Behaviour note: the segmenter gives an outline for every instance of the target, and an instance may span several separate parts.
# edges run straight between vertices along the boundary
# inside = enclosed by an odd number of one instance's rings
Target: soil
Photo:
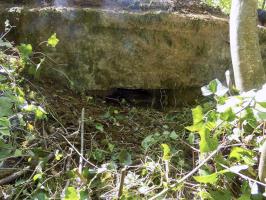
[[[49,117],[49,126],[46,126],[46,131],[49,136],[55,135],[58,131],[66,135],[73,135],[70,139],[78,148],[80,144],[79,128],[82,108],[85,108],[85,139],[87,146],[87,151],[94,147],[105,149],[107,140],[121,149],[125,149],[134,153],[136,161],[139,156],[143,157],[143,149],[141,144],[144,138],[149,135],[166,131],[175,131],[179,138],[173,142],[173,145],[183,149],[185,154],[189,154],[184,158],[188,158],[188,163],[191,163],[191,149],[184,142],[188,136],[188,132],[184,132],[185,127],[192,124],[191,112],[189,107],[168,109],[166,108],[155,109],[147,104],[140,106],[123,99],[93,96],[84,94],[78,94],[68,89],[65,89],[59,86],[58,87],[46,79],[45,83],[34,84],[33,90],[37,91],[45,97],[44,103],[48,112],[52,113]],[[160,145],[157,145],[160,150]]]

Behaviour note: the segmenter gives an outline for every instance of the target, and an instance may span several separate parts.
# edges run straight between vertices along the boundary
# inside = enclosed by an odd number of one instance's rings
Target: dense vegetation
[[[231,0],[201,0],[205,3],[209,5],[214,7],[218,7],[222,9],[225,13],[229,13],[230,12]],[[265,4],[264,0],[258,0],[258,7],[264,9]]]
[[[229,89],[216,79],[202,87],[202,92],[206,99],[190,111],[187,107],[173,112],[163,112],[152,109],[137,108],[122,100],[116,105],[106,103],[103,99],[99,99],[83,94],[82,99],[88,107],[93,108],[93,112],[85,112],[82,106],[76,120],[76,126],[69,125],[59,118],[53,108],[47,103],[48,99],[39,92],[38,86],[29,81],[33,78],[38,79],[41,67],[45,64],[45,54],[40,58],[35,58],[33,47],[29,44],[21,44],[15,47],[4,37],[13,27],[6,21],[6,33],[0,39],[0,111],[0,181],[1,199],[63,199],[67,200],[92,199],[160,199],[170,198],[179,199],[237,199],[241,200],[256,199],[264,199],[260,189],[266,186],[258,180],[258,154],[264,140],[266,113],[266,85],[257,90],[253,90],[239,94],[236,89]],[[207,1],[207,3],[221,7],[226,10],[230,8],[229,1]],[[44,44],[52,48],[56,46],[59,41],[54,33]],[[84,149],[84,142],[90,144],[88,148]],[[29,71],[32,77],[24,74]]]

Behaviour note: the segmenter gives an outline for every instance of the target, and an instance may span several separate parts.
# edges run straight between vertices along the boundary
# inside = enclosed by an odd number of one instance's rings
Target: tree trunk
[[[265,81],[265,74],[262,62],[257,31],[257,0],[233,0],[232,3],[230,17],[230,43],[231,55],[235,80],[236,88],[240,90],[241,92],[260,87]]]

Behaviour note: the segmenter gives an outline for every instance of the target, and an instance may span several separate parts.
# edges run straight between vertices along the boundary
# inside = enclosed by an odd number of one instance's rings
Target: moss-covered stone
[[[191,87],[199,87],[207,83],[214,78],[223,79],[225,70],[230,67],[230,54],[227,42],[228,34],[228,25],[227,20],[218,18],[200,15],[196,16],[162,12],[140,12],[142,13],[84,8],[42,8],[15,10],[11,13],[6,9],[0,10],[1,24],[4,24],[5,19],[9,19],[11,24],[17,26],[9,36],[17,43],[31,43],[36,51],[46,52],[50,59],[42,67],[42,75],[47,76],[62,83],[73,83],[74,88],[81,90],[104,90],[113,88],[152,89],[171,89]],[[39,45],[55,32],[60,41],[55,51],[44,44]]]

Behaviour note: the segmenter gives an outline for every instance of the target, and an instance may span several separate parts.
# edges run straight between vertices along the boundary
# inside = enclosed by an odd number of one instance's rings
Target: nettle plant
[[[204,96],[213,96],[214,102],[205,104],[192,109],[193,121],[193,125],[186,128],[193,134],[199,134],[200,161],[205,163],[199,172],[199,176],[194,176],[194,179],[201,184],[207,184],[208,188],[203,186],[199,194],[203,199],[234,199],[232,198],[247,199],[257,198],[261,198],[258,189],[260,185],[264,185],[256,180],[257,176],[257,169],[259,149],[265,139],[264,135],[266,116],[266,84],[259,90],[253,90],[235,95],[230,95],[229,89],[223,85],[218,79],[212,81],[206,86],[202,87],[202,92]],[[196,141],[189,141],[195,144]]]
[[[24,79],[18,74],[28,65],[32,65],[31,56],[33,53],[31,44],[22,44],[16,48],[10,42],[5,39],[6,34],[13,28],[7,19],[5,26],[5,33],[0,38],[0,150],[0,160],[3,161],[7,158],[21,156],[23,153],[16,142],[16,138],[23,138],[28,141],[35,138],[31,134],[34,129],[34,123],[38,120],[45,119],[47,114],[43,108],[43,105],[35,101],[35,95],[32,91],[28,92],[21,86]],[[55,34],[48,40],[48,44],[53,47],[57,44],[58,40]],[[36,73],[40,65],[44,58],[41,58],[40,64],[36,65]]]

